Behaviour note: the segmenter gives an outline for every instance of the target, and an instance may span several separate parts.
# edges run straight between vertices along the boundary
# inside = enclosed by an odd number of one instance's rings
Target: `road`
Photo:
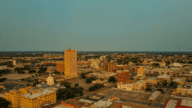
[[[125,96],[124,98],[120,97],[122,98],[119,98],[125,102],[130,102],[146,105],[151,106],[155,108],[163,108],[164,106],[164,104],[158,102],[154,103],[141,101],[130,99],[129,99]],[[84,92],[84,96],[87,96],[95,94],[101,94],[99,93],[103,94],[105,95],[104,99],[106,97],[115,95],[118,91],[119,93],[119,90],[115,91],[110,91],[109,88],[105,88],[103,89],[102,89],[94,93],[86,92]],[[102,91],[106,91],[105,90],[109,91],[106,93],[104,92],[102,93]]]
[[[126,102],[132,102],[142,104],[151,106],[155,107],[159,106],[157,107],[162,108],[164,107],[164,104],[158,103],[157,102],[155,103],[148,102],[140,101],[129,99],[122,99]]]
[[[171,88],[167,88],[167,90],[165,94],[163,94],[163,95],[159,101],[159,103],[163,104],[167,103],[165,102],[169,99],[170,91],[171,93]]]

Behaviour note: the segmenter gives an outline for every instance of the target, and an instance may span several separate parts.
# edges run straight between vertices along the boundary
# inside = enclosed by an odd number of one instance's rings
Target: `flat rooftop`
[[[169,100],[165,108],[175,108],[177,104],[178,101],[176,100]]]
[[[154,91],[156,92],[153,92],[151,96],[150,95],[149,99],[155,99],[157,96],[158,95],[162,92],[159,91]]]
[[[192,107],[192,100],[182,99],[181,103],[181,107],[182,106]]]
[[[40,93],[36,93],[36,92],[33,94],[28,93],[26,94],[20,95],[28,98],[35,98],[40,96],[43,95],[50,93],[53,93],[54,91],[44,89],[44,91],[43,89]]]
[[[166,75],[161,75],[157,76],[157,78],[170,78],[170,76]]]
[[[187,80],[182,78],[181,78],[177,78],[172,81],[179,82],[185,82]]]
[[[158,78],[154,77],[149,77],[148,80],[156,80]]]

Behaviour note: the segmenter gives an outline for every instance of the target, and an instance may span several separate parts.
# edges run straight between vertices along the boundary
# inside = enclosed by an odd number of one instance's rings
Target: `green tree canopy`
[[[90,78],[86,78],[86,83],[92,83],[93,80],[97,80],[96,79],[95,77],[88,77]]]
[[[108,80],[108,82],[114,82],[112,83],[116,82],[116,80],[114,76],[111,76]]]
[[[71,88],[71,83],[70,83],[66,81],[65,82],[61,82],[60,86],[61,85],[62,85],[66,87],[67,88]]]
[[[0,98],[0,108],[8,108],[9,106],[10,104],[11,106],[11,103],[5,99],[1,97]]]

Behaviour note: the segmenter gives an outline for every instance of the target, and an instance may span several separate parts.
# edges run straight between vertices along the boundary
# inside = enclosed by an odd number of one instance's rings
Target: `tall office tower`
[[[118,84],[120,82],[124,82],[124,83],[129,80],[130,76],[130,71],[128,70],[123,70],[123,72],[118,73],[117,76],[118,76],[117,80]]]
[[[77,77],[77,51],[75,50],[71,50],[71,48],[68,49],[64,51],[65,61],[65,76],[69,78],[73,78]]]
[[[113,72],[113,63],[107,62],[103,62],[103,71],[112,72]]]

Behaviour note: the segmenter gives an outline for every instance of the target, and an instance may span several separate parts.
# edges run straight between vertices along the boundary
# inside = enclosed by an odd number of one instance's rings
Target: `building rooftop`
[[[30,94],[30,92],[26,94],[20,95],[28,98],[35,98],[40,96],[43,95],[50,93],[53,93],[54,91],[44,89],[44,91],[43,89],[40,93],[36,93],[36,91],[34,94]]]
[[[158,78],[154,77],[149,77],[148,80],[156,80]]]
[[[153,92],[151,96],[150,95],[149,99],[155,99],[157,96],[158,95],[162,92],[159,91],[154,91],[156,92]]]
[[[175,108],[177,104],[178,101],[176,100],[169,100],[167,104],[166,103],[166,107],[163,108]]]
[[[187,80],[183,78],[177,78],[172,81],[179,82],[185,82]]]
[[[188,89],[192,89],[190,85],[184,85],[186,86],[182,85],[178,85],[177,88],[183,88]]]
[[[182,99],[181,102],[181,106],[183,106],[192,107],[192,100]]]
[[[67,106],[65,106],[61,104],[54,107],[55,108],[70,108]]]
[[[162,68],[156,68],[152,69],[152,71],[170,71],[170,69]]]
[[[104,107],[108,107],[112,105],[112,102],[108,101],[99,101],[97,102],[96,102],[92,105],[97,106]]]
[[[145,82],[143,81],[138,81],[133,84],[140,84]]]
[[[166,75],[161,75],[157,76],[157,78],[170,78],[170,76]]]
[[[94,102],[94,101],[89,100],[85,99],[80,99],[79,101],[83,102],[90,103],[90,104]]]

